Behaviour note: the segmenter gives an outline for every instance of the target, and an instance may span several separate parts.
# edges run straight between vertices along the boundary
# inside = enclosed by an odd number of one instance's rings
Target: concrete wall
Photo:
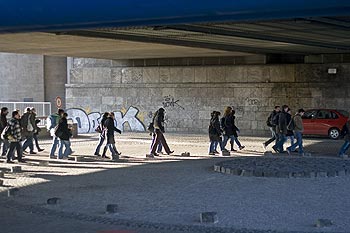
[[[67,108],[71,108],[70,115],[78,119],[80,126],[80,132],[93,132],[101,112],[114,110],[117,114],[117,120],[120,125],[124,124],[124,130],[144,130],[150,121],[153,113],[160,107],[165,107],[167,112],[167,131],[178,132],[207,132],[208,123],[211,111],[218,110],[222,112],[225,106],[235,106],[238,126],[242,134],[251,135],[263,135],[267,133],[265,124],[266,118],[275,105],[289,104],[293,110],[302,107],[306,109],[319,107],[330,108],[350,109],[350,87],[349,83],[350,71],[350,64],[326,64],[266,65],[214,66],[119,67],[117,62],[105,60],[81,59],[75,58],[71,74],[70,84],[66,86],[66,94]],[[331,68],[337,68],[337,74],[328,74],[327,69]]]
[[[7,53],[0,53],[0,94],[0,101],[11,101],[23,102],[25,98],[27,100],[31,99],[34,101],[40,102],[44,101],[44,82],[43,75],[44,77],[43,64],[43,56],[39,55],[10,54]]]
[[[55,102],[56,97],[61,97],[62,101],[62,107],[60,108],[65,108],[65,85],[67,82],[67,57],[62,57],[44,56],[44,78],[45,86],[43,90],[45,94],[45,101],[51,102],[53,112],[56,108],[56,100]]]

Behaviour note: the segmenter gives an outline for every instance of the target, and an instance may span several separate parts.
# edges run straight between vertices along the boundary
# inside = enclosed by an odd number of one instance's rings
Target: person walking
[[[18,162],[22,162],[22,163],[26,162],[22,159],[22,148],[21,144],[22,136],[21,131],[22,131],[20,123],[20,115],[17,111],[13,111],[12,113],[12,117],[8,123],[8,125],[10,128],[10,136],[8,140],[9,140],[10,144],[9,149],[7,153],[7,163],[12,163],[14,162],[10,159],[13,159],[14,155],[14,151],[16,148],[17,154],[17,158]]]
[[[58,126],[55,132],[55,136],[59,138],[60,142],[60,146],[58,152],[58,159],[68,159],[68,157],[71,153],[71,149],[70,138],[72,135],[72,133],[68,126],[68,124],[67,120],[68,114],[67,113],[63,113],[58,125]],[[63,151],[63,147],[65,147],[64,153]]]
[[[287,129],[286,140],[287,142],[289,138],[290,140],[290,145],[292,146],[294,143],[294,134],[293,130],[289,129],[288,130],[288,126]],[[291,121],[293,117],[292,118],[292,113],[290,108],[289,107],[287,113],[289,113],[285,116],[287,116],[287,127],[288,125]]]
[[[235,150],[234,149],[234,144],[236,141],[236,143],[241,151],[243,148],[244,150],[245,146],[241,145],[240,141],[238,139],[238,134],[240,131],[238,127],[236,126],[235,121],[235,111],[233,108],[231,113],[232,115],[233,125],[233,129],[234,141],[232,141],[232,137],[230,141],[231,147],[231,151],[237,151]]]
[[[1,117],[0,122],[0,135],[6,127],[7,125],[7,121],[8,109],[7,107],[3,107],[1,108],[0,117]],[[3,144],[2,147],[2,152],[1,156],[6,156],[6,154],[10,144],[7,139],[3,138],[5,139],[0,138],[0,145]]]
[[[102,158],[107,158],[106,155],[107,150],[109,147],[109,149],[112,154],[112,159],[114,160],[118,160],[121,153],[118,152],[116,148],[115,143],[114,133],[115,131],[121,134],[121,130],[115,127],[115,122],[114,124],[115,118],[114,113],[112,112],[110,112],[107,119],[105,120],[104,125],[106,131],[107,143],[103,151]]]
[[[29,154],[36,154],[36,152],[34,152],[33,135],[35,130],[36,130],[35,118],[35,114],[32,111],[30,107],[28,107],[27,109],[26,107],[26,112],[22,115],[21,119],[22,135],[25,140],[23,144],[23,151],[25,151],[28,146],[30,150]]]
[[[34,132],[33,136],[34,142],[38,152],[44,151],[44,149],[42,148],[40,148],[38,140],[38,136],[41,131],[41,129],[38,125],[41,121],[40,119],[36,119],[35,122],[36,126],[36,130]]]
[[[98,156],[102,156],[100,154],[100,150],[105,140],[106,136],[106,132],[104,124],[108,117],[109,113],[107,112],[105,112],[102,117],[101,121],[96,130],[96,132],[99,132],[99,142],[95,150],[95,151],[94,155]]]
[[[287,105],[283,105],[282,108],[282,112],[278,114],[278,123],[276,127],[276,130],[278,134],[278,139],[275,145],[272,147],[275,152],[279,153],[283,153],[284,149],[283,146],[286,140],[287,130],[287,126],[289,122],[287,122],[287,118],[288,112],[287,114],[288,108],[288,106]]]
[[[154,123],[153,125],[154,120],[158,113],[158,109],[154,114],[152,120],[152,121],[149,126],[148,129],[150,133],[150,134],[152,137],[152,142],[150,147],[150,151],[156,141],[156,136],[154,128]],[[153,154],[156,156],[159,156],[159,154],[163,154],[164,153],[162,151],[163,147],[160,141],[158,144],[158,146],[156,151],[157,152]]]
[[[164,122],[165,112],[164,108],[160,108],[157,113],[153,120],[154,131],[155,133],[155,139],[150,151],[150,154],[146,156],[152,158],[155,156],[155,152],[159,144],[160,142],[164,148],[166,153],[169,155],[173,153],[175,151],[171,151],[168,145],[164,136],[165,129],[164,126]]]
[[[273,121],[274,117],[278,114],[280,113],[280,106],[275,106],[273,111],[270,114],[267,119],[266,123],[270,130],[272,135],[271,138],[264,142],[263,145],[264,150],[266,150],[267,146],[273,142],[275,141],[275,143],[277,138],[276,129],[276,125]]]
[[[348,149],[349,149],[350,145],[350,120],[346,122],[341,131],[341,135],[344,136],[344,142],[338,153],[338,156],[342,158],[348,158],[348,155],[345,154]]]
[[[50,132],[50,134],[52,137],[53,138],[52,145],[50,152],[50,158],[55,158],[55,152],[59,143],[59,139],[55,134],[55,129],[59,122],[64,112],[64,110],[62,109],[58,109],[58,112],[50,115],[47,120],[47,128]]]
[[[217,111],[213,111],[211,114],[211,118],[209,126],[209,136],[210,142],[209,151],[209,155],[214,155],[219,153],[217,150],[217,146],[220,145],[221,150],[222,148],[222,139],[221,134],[222,136],[222,130],[220,126],[220,122],[219,117],[221,114],[221,113]]]
[[[227,151],[227,149],[225,148],[229,139],[231,139],[231,141],[236,141],[235,132],[236,130],[236,133],[239,129],[236,127],[234,122],[235,118],[234,116],[232,107],[226,107],[225,109],[223,118],[221,118],[221,126],[223,130],[224,134],[222,146],[222,151]],[[244,145],[243,147],[237,139],[238,143],[239,149],[243,149],[244,147]]]
[[[293,130],[297,141],[291,145],[292,146],[286,148],[288,154],[290,155],[293,150],[294,152],[297,146],[298,148],[298,152],[300,156],[302,156],[304,155],[303,144],[302,136],[304,128],[303,126],[302,117],[303,116],[305,112],[303,109],[299,109],[297,113],[292,119],[294,122],[294,130]]]

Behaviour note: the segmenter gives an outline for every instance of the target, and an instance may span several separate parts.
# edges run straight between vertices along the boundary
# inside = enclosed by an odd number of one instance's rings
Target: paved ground
[[[233,154],[233,158],[211,157],[207,155],[207,137],[203,135],[166,135],[170,145],[175,151],[175,156],[164,156],[151,160],[145,158],[150,142],[149,136],[144,133],[126,133],[118,137],[117,147],[123,154],[121,161],[114,162],[91,156],[97,141],[97,135],[84,136],[72,140],[74,155],[85,155],[83,162],[48,160],[49,140],[41,141],[45,151],[36,156],[26,156],[28,163],[22,166],[23,173],[13,174],[5,173],[4,186],[0,188],[0,232],[124,232],[169,232],[263,232],[267,230],[275,230],[281,232],[350,232],[350,202],[348,197],[350,188],[350,177],[308,178],[275,178],[230,176],[213,172],[213,166],[216,162],[234,158],[236,156],[256,156],[263,155],[262,142],[265,138],[242,137],[241,140],[247,149]],[[314,156],[334,156],[342,142],[318,138],[312,138],[305,141],[306,149]],[[199,212],[216,211],[219,217],[219,224],[202,226],[199,222]],[[320,218],[330,219],[335,223],[331,228],[316,228],[312,225]],[[119,204],[119,214],[105,214],[106,204]],[[61,203],[56,206],[46,206],[46,200],[52,197],[61,197]],[[7,197],[7,190],[12,187],[20,188],[15,197]],[[191,152],[191,157],[178,157],[183,152]],[[8,169],[12,166],[1,162],[0,168]],[[40,162],[49,161],[48,165]]]

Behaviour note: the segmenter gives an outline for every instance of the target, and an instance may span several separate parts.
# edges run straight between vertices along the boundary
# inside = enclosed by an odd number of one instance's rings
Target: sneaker
[[[238,150],[232,149],[231,148],[231,152],[236,152]]]
[[[166,154],[171,155],[173,152],[174,154],[174,151],[170,151],[170,152]]]
[[[156,153],[159,153],[157,154],[163,155],[165,154],[161,151]]]
[[[22,159],[17,161],[20,163],[26,163],[26,161]]]
[[[289,156],[290,154],[291,156],[291,150],[287,148],[286,150]]]
[[[216,153],[214,152],[210,152],[209,155],[216,155]]]
[[[7,160],[6,163],[8,163],[13,164],[14,162],[10,160]]]
[[[95,152],[94,155],[97,156],[101,156],[99,153]]]
[[[32,151],[31,150],[30,154],[33,155],[38,154],[36,152]]]
[[[214,151],[215,154],[221,154],[217,151]]]
[[[161,156],[157,153],[154,153],[154,156]]]
[[[45,150],[40,148],[39,147],[38,152],[41,152]]]
[[[245,148],[245,147],[246,146],[242,146],[238,148],[241,150]]]
[[[146,154],[146,158],[154,158],[154,154]]]

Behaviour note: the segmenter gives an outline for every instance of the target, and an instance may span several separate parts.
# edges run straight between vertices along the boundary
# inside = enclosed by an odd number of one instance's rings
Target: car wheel
[[[339,138],[340,134],[340,130],[336,128],[331,128],[328,133],[328,134],[330,138],[335,140]]]

